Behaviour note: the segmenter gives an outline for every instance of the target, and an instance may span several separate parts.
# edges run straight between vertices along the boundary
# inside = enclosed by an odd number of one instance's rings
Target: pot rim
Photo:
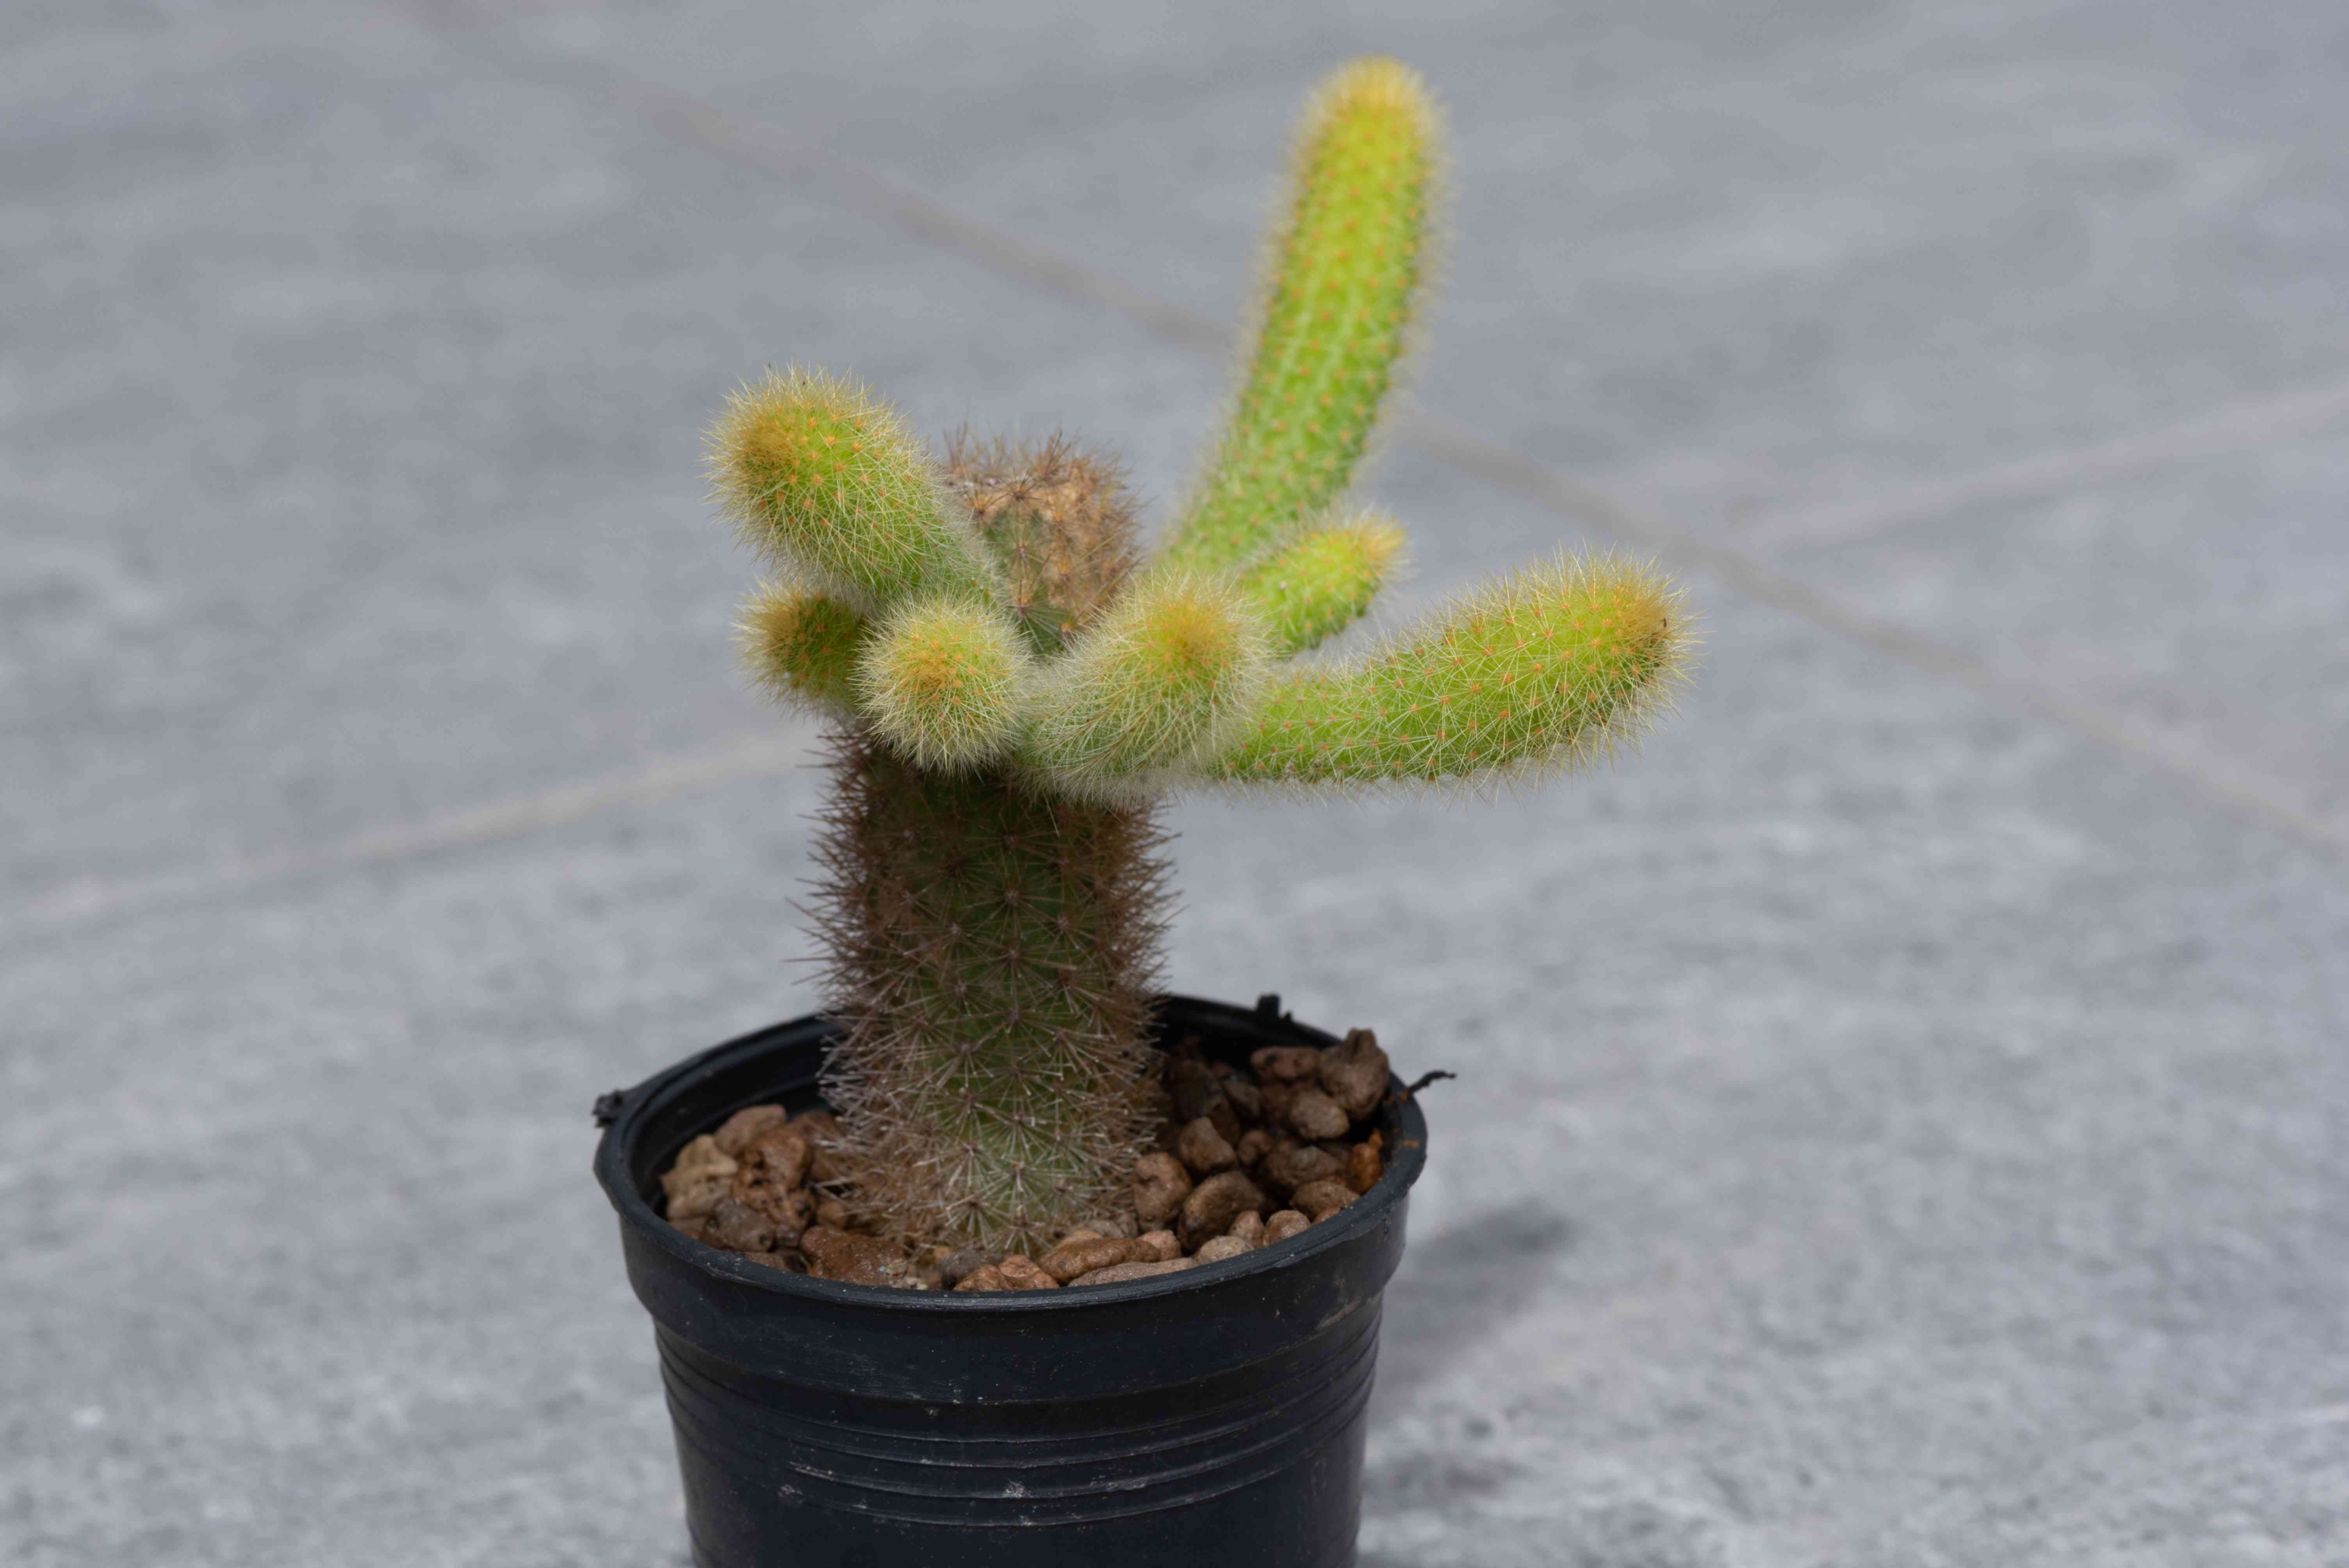
[[[819,1012],[755,1030],[705,1049],[618,1093],[619,1105],[602,1134],[593,1165],[597,1180],[623,1222],[685,1264],[739,1287],[743,1284],[779,1296],[894,1314],[1000,1316],[1069,1312],[1166,1298],[1298,1265],[1348,1243],[1381,1225],[1425,1167],[1427,1126],[1414,1096],[1396,1104],[1398,1130],[1380,1180],[1350,1206],[1286,1241],[1210,1264],[1145,1279],[1074,1289],[993,1292],[917,1291],[823,1280],[748,1262],[742,1255],[693,1240],[657,1214],[629,1178],[627,1154],[645,1118],[734,1054],[767,1048],[776,1030],[829,1023]],[[1337,1045],[1339,1037],[1278,1012],[1277,998],[1262,998],[1255,1010],[1208,999],[1164,992],[1157,1005],[1260,1023],[1272,1015],[1283,1025]],[[1403,1092],[1402,1080],[1390,1073],[1389,1097]]]

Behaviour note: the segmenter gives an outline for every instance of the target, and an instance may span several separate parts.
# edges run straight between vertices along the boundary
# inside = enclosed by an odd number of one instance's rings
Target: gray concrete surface
[[[2301,1565],[2348,1563],[2349,647],[2349,13],[2329,0],[1291,6],[512,5],[18,2],[0,29],[0,1562],[29,1567],[682,1563],[680,1513],[648,1335],[587,1176],[589,1097],[733,1031],[806,1010],[807,730],[762,711],[729,670],[726,627],[747,573],[699,499],[697,432],[728,383],[771,360],[857,369],[930,428],[1072,424],[1123,451],[1149,494],[1177,489],[1209,415],[1283,123],[1318,71],[1366,49],[1410,57],[1453,103],[1459,153],[1450,286],[1407,426],[1371,488],[1415,526],[1418,600],[1530,552],[1627,543],[1682,566],[1707,622],[1708,664],[1673,725],[1612,773],[1495,804],[1185,805],[1174,983],[1377,1028],[1406,1064],[1454,1067],[1386,1334],[1362,1549],[1367,1568]]]

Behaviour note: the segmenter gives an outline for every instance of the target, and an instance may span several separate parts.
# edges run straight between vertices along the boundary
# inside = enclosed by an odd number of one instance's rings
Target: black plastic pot
[[[629,1280],[653,1318],[678,1443],[695,1558],[701,1568],[1342,1568],[1354,1563],[1363,1438],[1383,1288],[1402,1255],[1407,1192],[1424,1165],[1425,1124],[1415,1105],[1394,1098],[1381,1113],[1390,1157],[1383,1180],[1355,1204],[1288,1242],[1184,1272],[1123,1284],[1007,1293],[905,1293],[785,1273],[690,1240],[663,1221],[648,1199],[682,1145],[745,1105],[812,1106],[831,1027],[811,1017],[720,1044],[604,1102],[595,1173],[617,1211]],[[1285,1017],[1269,996],[1254,1010],[1175,996],[1161,1009],[1166,1038],[1196,1037],[1207,1055],[1237,1061],[1265,1044],[1330,1044],[1333,1037]]]

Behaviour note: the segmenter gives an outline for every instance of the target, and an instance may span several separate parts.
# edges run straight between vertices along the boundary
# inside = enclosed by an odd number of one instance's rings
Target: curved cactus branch
[[[1368,512],[1341,520],[1326,520],[1299,529],[1237,576],[1236,586],[1263,619],[1278,657],[1285,657],[1309,649],[1346,628],[1366,613],[1378,592],[1401,568],[1406,538],[1402,527],[1381,513]]]
[[[1405,640],[1331,670],[1290,671],[1271,685],[1247,732],[1202,771],[1212,780],[1260,784],[1356,784],[1390,781],[1472,780],[1569,769],[1637,736],[1668,699],[1685,666],[1689,639],[1676,594],[1651,568],[1603,557],[1522,570],[1435,614]]]
[[[854,382],[820,372],[794,369],[769,374],[734,392],[709,438],[709,467],[713,495],[751,546],[864,613],[874,613],[894,598],[924,590],[991,597],[996,576],[962,508],[947,498],[927,452],[897,414]]]
[[[1264,631],[1236,592],[1212,578],[1158,570],[1127,585],[1098,625],[1041,678],[1018,754],[1021,764],[1068,795],[1099,801],[1126,800],[1159,790],[1159,774],[1217,746],[1233,722],[1245,718],[1269,661]]]
[[[1166,554],[1171,562],[1211,570],[1237,566],[1294,519],[1318,513],[1344,493],[1369,439],[1411,330],[1422,283],[1431,266],[1430,211],[1440,178],[1440,118],[1418,74],[1390,59],[1359,60],[1337,72],[1317,93],[1300,127],[1278,223],[1261,268],[1256,327],[1226,433]]]

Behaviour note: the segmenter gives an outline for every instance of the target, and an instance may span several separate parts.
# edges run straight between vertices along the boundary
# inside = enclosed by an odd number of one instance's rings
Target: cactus
[[[1156,803],[1179,790],[1269,786],[1308,790],[1530,778],[1582,765],[1638,737],[1684,677],[1691,643],[1679,594],[1650,567],[1613,558],[1564,559],[1508,574],[1351,657],[1288,663],[1357,623],[1402,565],[1404,534],[1392,518],[1344,504],[1425,297],[1442,160],[1437,116],[1417,76],[1389,60],[1341,68],[1315,95],[1298,137],[1236,398],[1201,478],[1154,557],[1137,547],[1134,508],[1115,467],[1059,436],[1031,446],[957,436],[936,462],[892,410],[851,381],[815,372],[772,373],[736,393],[709,439],[713,494],[776,575],[744,608],[744,660],[771,696],[828,715],[836,792],[823,820],[817,920],[829,957],[827,1008],[843,1027],[826,1088],[850,1135],[840,1155],[864,1222],[897,1239],[1032,1249],[1114,1204],[1154,1116],[1146,1035],[1168,894]]]

